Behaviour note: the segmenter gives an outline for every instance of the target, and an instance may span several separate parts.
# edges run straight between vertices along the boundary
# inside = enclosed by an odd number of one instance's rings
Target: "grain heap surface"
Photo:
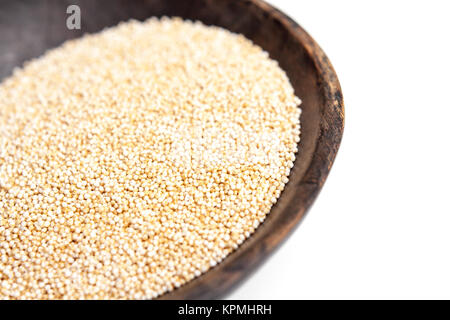
[[[162,20],[152,19],[144,22],[130,21],[99,33],[68,42],[17,70],[0,85],[0,298],[63,299],[152,298],[180,286],[216,265],[250,236],[267,215],[286,184],[294,160],[300,133],[300,101],[295,95],[286,75],[267,54],[244,37],[216,27],[207,27],[202,24],[167,18]]]

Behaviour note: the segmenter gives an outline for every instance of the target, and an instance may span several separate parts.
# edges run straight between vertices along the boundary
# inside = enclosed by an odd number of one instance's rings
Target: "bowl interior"
[[[132,1],[122,0],[59,0],[33,1],[1,0],[0,5],[0,80],[11,74],[13,68],[19,66],[28,59],[39,56],[49,49],[57,46],[66,40],[78,37],[85,33],[93,33],[131,18],[143,20],[152,16],[176,16],[222,27],[234,32],[241,33],[268,52],[286,72],[298,96],[302,99],[302,110],[301,121],[302,131],[298,155],[288,183],[280,198],[265,221],[251,237],[238,249],[212,270],[171,293],[164,295],[163,298],[211,298],[219,296],[226,292],[267,256],[298,222],[315,197],[333,161],[336,150],[331,147],[327,156],[317,168],[312,168],[311,164],[317,153],[318,142],[322,134],[324,110],[332,97],[328,97],[323,75],[314,56],[314,50],[320,50],[300,27],[279,12],[263,2],[255,0],[240,1],[230,0],[136,0]],[[81,30],[68,30],[66,26],[67,7],[73,3],[81,7]],[[317,170],[309,174],[305,174],[308,170]],[[340,134],[335,141],[340,142]]]

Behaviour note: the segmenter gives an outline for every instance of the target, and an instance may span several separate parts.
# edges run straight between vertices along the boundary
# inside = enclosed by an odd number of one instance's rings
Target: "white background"
[[[346,111],[346,122],[343,140],[333,168],[321,193],[305,219],[284,245],[252,276],[227,298],[234,299],[298,299],[437,298],[450,298],[450,168],[450,1],[378,1],[272,0],[271,3],[293,18],[308,31],[325,51],[335,67],[342,86]]]

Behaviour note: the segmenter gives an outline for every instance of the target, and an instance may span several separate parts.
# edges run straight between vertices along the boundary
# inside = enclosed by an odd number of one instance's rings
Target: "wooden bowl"
[[[68,1],[58,0],[34,1],[1,0],[0,5],[0,79],[10,74],[13,68],[21,65],[24,61],[41,55],[48,49],[56,46],[68,39],[78,37],[85,33],[97,32],[104,28],[132,18],[143,20],[151,16],[179,16],[186,19],[199,20],[208,25],[216,25],[244,35],[267,51],[287,73],[296,93],[303,100],[301,120],[302,130],[299,151],[288,184],[265,221],[250,238],[216,267],[183,286],[159,298],[166,299],[220,298],[241,281],[268,257],[281,242],[293,231],[318,194],[329,172],[337,152],[342,137],[344,121],[344,111],[342,95],[337,76],[325,54],[310,36],[296,23],[278,10],[259,0],[119,0],[72,0]],[[66,26],[66,10],[69,4],[78,4],[81,9],[82,30],[68,30]]]

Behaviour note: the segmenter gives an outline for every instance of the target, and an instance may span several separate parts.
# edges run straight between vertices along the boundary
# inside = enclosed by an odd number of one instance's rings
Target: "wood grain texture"
[[[288,184],[265,221],[248,240],[216,267],[182,287],[160,297],[162,299],[194,299],[222,297],[245,278],[273,252],[288,236],[298,224],[317,196],[332,166],[342,137],[344,124],[344,109],[341,89],[335,71],[323,51],[307,33],[291,19],[265,2],[258,0],[47,0],[40,1],[27,0],[1,0],[0,5],[0,79],[10,74],[14,67],[20,66],[24,61],[37,56],[69,39],[88,33],[96,32],[130,18],[143,20],[151,16],[179,16],[186,19],[199,20],[209,25],[218,25],[234,32],[242,33],[268,52],[286,72],[297,94],[302,100],[302,130],[298,153]],[[79,4],[82,14],[82,30],[68,30],[66,26],[66,9],[69,4]]]

